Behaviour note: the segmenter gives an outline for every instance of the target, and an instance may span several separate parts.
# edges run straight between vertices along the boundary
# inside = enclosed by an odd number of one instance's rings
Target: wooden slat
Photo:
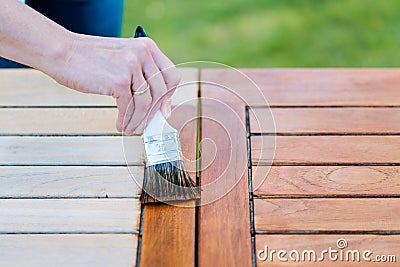
[[[244,98],[249,105],[265,105],[264,96],[270,105],[310,105],[314,106],[331,105],[360,105],[364,106],[377,105],[399,105],[400,101],[400,92],[399,88],[400,80],[400,69],[242,69],[240,70],[259,86],[262,93],[257,93],[253,86],[250,85],[248,80],[241,76],[234,74],[235,70],[219,69],[214,69],[208,73],[209,80],[217,81]],[[210,92],[209,97],[218,97],[218,92]]]
[[[400,133],[400,108],[294,108],[274,108],[271,109],[276,126],[276,133],[368,133]],[[272,116],[268,116],[268,110],[264,108],[256,108],[251,110],[250,117],[251,132],[275,133],[272,120]]]
[[[255,226],[257,231],[278,231],[301,230],[327,230],[342,231],[353,230],[369,231],[377,230],[386,231],[391,230],[400,231],[400,217],[396,215],[400,212],[399,200],[394,198],[377,198],[357,199],[345,198],[343,199],[255,199]]]
[[[400,167],[396,166],[278,166],[269,167],[267,166],[253,166],[253,184],[261,185],[255,191],[255,195],[260,196],[308,195],[339,195],[400,194]]]
[[[83,165],[91,164],[100,165],[126,165],[124,151],[129,164],[143,165],[143,144],[140,137],[124,137],[119,136],[105,137],[27,137],[3,137],[0,137],[0,165],[30,164],[51,165],[66,165],[70,164]]]
[[[283,164],[287,163],[292,164],[312,164],[343,163],[347,164],[356,163],[400,163],[400,136],[278,136],[276,139],[276,151],[273,163]],[[274,137],[268,136],[260,137],[254,136],[252,139],[252,160],[257,163],[264,164],[270,164],[274,148]]]
[[[0,109],[0,134],[87,134],[117,134],[115,123],[117,116],[117,110],[114,108],[93,108],[89,109],[55,108],[39,108],[33,109],[17,108]]]
[[[190,207],[180,207],[163,204],[151,205],[145,205],[144,210],[144,219],[143,223],[141,256],[140,257],[141,266],[188,266],[192,267],[195,266],[195,231],[196,223],[194,201],[182,204]],[[179,132],[182,150],[185,166],[191,175],[193,179],[196,179],[196,158],[197,118],[198,73],[197,69],[191,69],[191,71],[186,73],[184,82],[193,82],[177,89],[178,95],[172,102],[176,106],[173,110],[169,121]]]
[[[0,266],[38,267],[69,266],[80,266],[84,267],[89,266],[135,266],[136,259],[137,235],[123,234],[114,234],[104,235],[92,234],[88,235],[84,234],[76,235],[72,234],[64,235],[0,235]]]
[[[275,252],[273,259],[257,260],[257,266],[338,266],[342,267],[357,266],[398,266],[400,251],[400,237],[397,235],[388,236],[370,235],[269,235],[256,235],[256,250],[257,254],[260,250],[264,250],[267,245],[269,253],[273,250],[285,250],[287,254],[284,257],[289,260],[286,262],[280,261]],[[391,255],[397,256],[393,262],[377,262],[376,256],[388,256]],[[308,259],[308,254],[304,254],[305,261],[302,260],[302,253],[307,250],[312,250],[316,252],[317,259],[315,262],[313,255],[310,262]],[[289,253],[293,250],[299,251],[300,256],[300,260],[296,261],[289,259]],[[343,249],[338,249],[337,242],[340,238],[346,240],[348,246]],[[332,252],[332,261],[327,253],[322,257],[321,254],[323,250],[328,250],[330,248],[339,252]],[[372,255],[366,254],[364,261],[363,254],[366,250],[372,251]],[[352,250],[356,254],[353,262]],[[261,258],[266,255],[261,253]],[[343,254],[343,260],[339,257]],[[360,255],[360,261],[356,255]],[[292,258],[296,259],[295,253]]]
[[[138,184],[141,185],[143,178],[143,167],[126,167],[64,167],[54,166],[40,167],[36,166],[28,167],[17,167],[0,167],[0,198],[86,198],[97,197],[101,198],[110,197],[137,197],[138,191]]]
[[[228,91],[206,83],[220,83],[218,77],[213,76],[214,70],[202,70],[201,79],[202,83],[201,88],[202,105],[201,110],[202,115],[201,136],[201,169],[200,180],[203,187],[201,205],[199,210],[198,251],[198,266],[251,266],[251,243],[249,210],[246,149],[246,134],[244,125],[245,115],[245,110],[243,102]],[[211,96],[217,96],[211,100]]]
[[[0,71],[0,106],[87,106],[115,106],[115,100],[111,97],[89,94],[85,94],[72,90],[60,85],[44,74],[38,71],[30,69],[4,69]],[[183,68],[179,69],[182,74],[182,85],[188,81],[193,81],[192,77],[196,70],[189,68]],[[188,91],[177,89],[178,93],[174,97],[173,104],[181,103],[182,99],[188,96]],[[182,87],[187,89],[187,86]]]
[[[137,199],[33,199],[4,199],[0,201],[0,233],[94,233],[98,232],[107,233],[137,233],[138,227],[139,204]]]
[[[141,259],[142,266],[194,266],[195,240],[195,224],[194,207],[186,208],[168,205],[146,205],[144,213],[143,241]],[[185,205],[192,206],[196,203],[184,203]]]

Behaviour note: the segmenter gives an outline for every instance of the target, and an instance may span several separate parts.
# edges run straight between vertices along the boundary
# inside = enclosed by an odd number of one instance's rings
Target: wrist
[[[59,75],[59,73],[66,64],[71,56],[71,53],[74,49],[75,43],[78,35],[65,29],[61,29],[59,33],[46,45],[46,56],[41,60],[37,60],[38,64],[34,67],[51,76],[54,77]]]

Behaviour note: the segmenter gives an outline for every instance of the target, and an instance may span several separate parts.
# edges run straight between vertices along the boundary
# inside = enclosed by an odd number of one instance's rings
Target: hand
[[[61,84],[80,92],[114,96],[119,112],[116,125],[118,131],[122,131],[126,134],[141,134],[144,130],[146,123],[159,108],[166,117],[171,112],[171,98],[180,80],[180,74],[172,63],[160,50],[154,41],[148,38],[133,39],[97,37],[70,33],[72,37],[60,62],[51,62],[43,70]],[[145,90],[149,84],[150,89],[147,93],[133,96],[132,92],[139,92]]]

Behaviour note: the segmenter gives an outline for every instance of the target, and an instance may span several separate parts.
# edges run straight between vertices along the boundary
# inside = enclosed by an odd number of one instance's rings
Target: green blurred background
[[[236,67],[385,67],[400,66],[400,0],[394,0],[226,0],[205,0],[195,1],[173,0],[151,0],[145,1],[125,0],[125,8],[123,30],[123,37],[132,36],[135,26],[141,24],[164,52],[176,63],[198,60],[216,61]]]

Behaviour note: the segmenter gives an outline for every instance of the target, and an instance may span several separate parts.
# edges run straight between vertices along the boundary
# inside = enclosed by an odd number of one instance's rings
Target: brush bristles
[[[144,203],[169,202],[184,201],[196,199],[200,199],[200,190],[193,181],[184,167],[183,162],[180,160],[150,166],[146,167],[143,183],[142,194],[141,192],[140,201]]]

